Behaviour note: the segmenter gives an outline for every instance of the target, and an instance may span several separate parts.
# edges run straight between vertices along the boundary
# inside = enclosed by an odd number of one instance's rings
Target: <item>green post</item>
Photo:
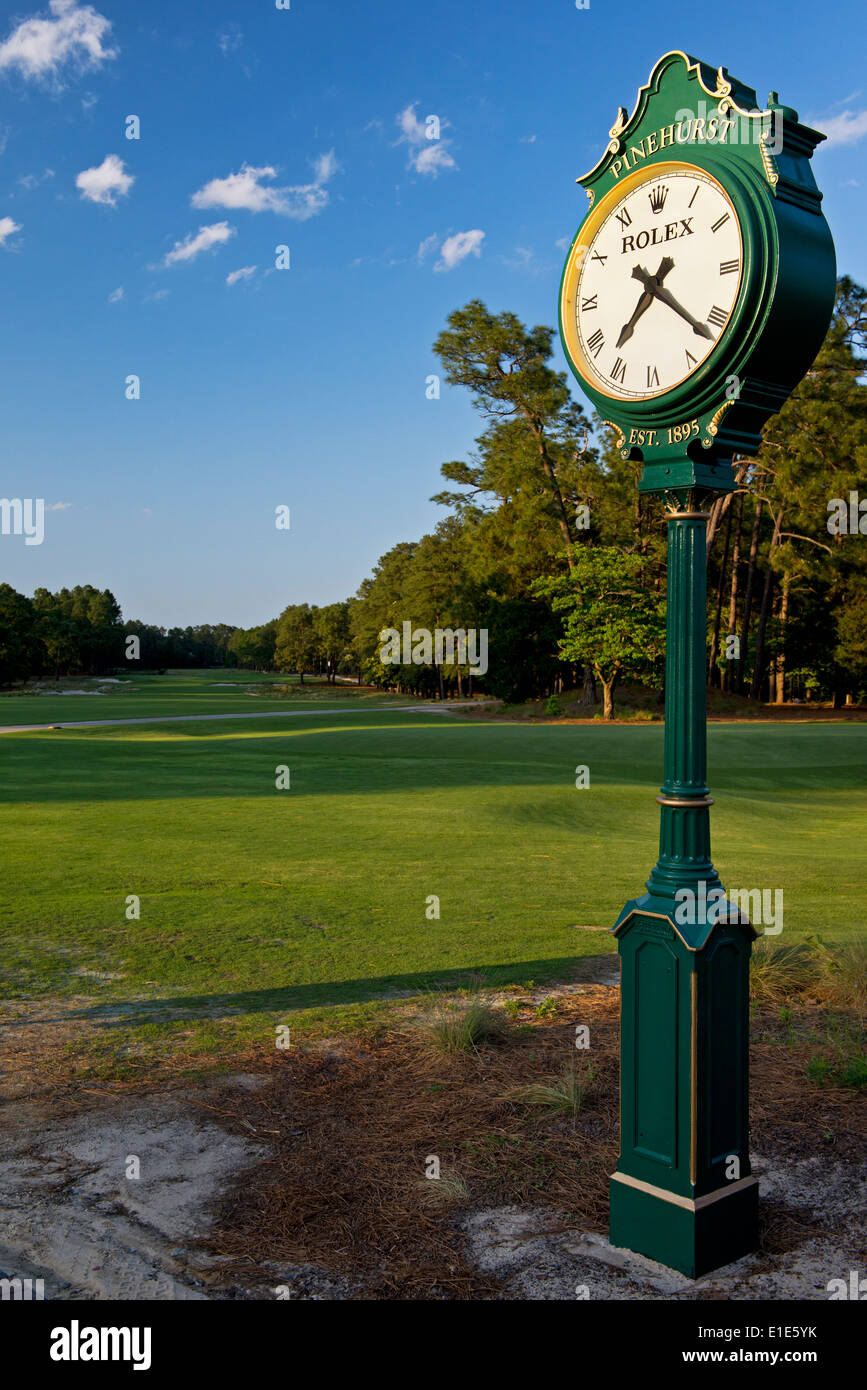
[[[757,1181],[751,1174],[748,1141],[748,1031],[749,959],[753,928],[730,913],[710,853],[709,797],[706,776],[706,513],[677,502],[669,512],[664,779],[660,796],[660,854],[642,897],[627,903],[615,927],[622,964],[621,1063],[621,1152],[611,1182],[610,1233],[612,1244],[633,1249],[695,1278],[754,1249],[758,1240]]]
[[[710,830],[706,746],[706,512],[675,510],[668,513],[668,525],[664,780],[660,797],[660,857],[648,883],[651,893],[670,900],[674,909],[674,891],[706,881],[708,889],[721,886],[710,859]]]

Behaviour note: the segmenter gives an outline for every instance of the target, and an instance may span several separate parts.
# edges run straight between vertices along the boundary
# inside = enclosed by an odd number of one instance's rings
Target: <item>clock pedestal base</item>
[[[610,1236],[612,1244],[634,1250],[695,1277],[750,1252],[758,1244],[757,1184],[750,1170],[748,1120],[749,961],[754,929],[729,906],[710,856],[710,804],[706,779],[706,606],[705,547],[707,513],[686,508],[669,511],[664,780],[661,789],[659,859],[647,882],[648,892],[626,904],[614,928],[621,960],[621,1055],[620,1156],[611,1183]]]
[[[610,1182],[610,1242],[615,1246],[632,1250],[695,1279],[734,1261],[755,1250],[758,1243],[758,1181],[752,1175],[740,1185],[734,1183],[687,1206],[679,1205],[665,1190],[640,1188],[616,1172]]]

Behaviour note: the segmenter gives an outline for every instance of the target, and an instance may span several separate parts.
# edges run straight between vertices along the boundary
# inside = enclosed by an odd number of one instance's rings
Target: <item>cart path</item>
[[[367,714],[385,712],[446,713],[462,705],[474,703],[470,701],[448,702],[433,704],[415,704],[406,706],[384,705],[371,708],[348,709],[339,706],[297,710],[285,710],[161,716],[148,716],[120,719],[88,720],[0,726],[0,734],[66,729],[198,721],[224,721],[232,719],[244,719],[294,717],[324,713],[345,715],[350,714]]]

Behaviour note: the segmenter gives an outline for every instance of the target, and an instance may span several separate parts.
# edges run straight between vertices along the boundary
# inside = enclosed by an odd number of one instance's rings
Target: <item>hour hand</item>
[[[645,290],[640,297],[636,307],[630,319],[622,328],[616,343],[618,350],[633,334],[635,325],[640,317],[644,314],[653,302],[653,296],[649,291]]]
[[[674,261],[669,257],[663,257],[655,276],[637,267],[632,271],[633,278],[641,280],[645,287],[631,318],[622,328],[616,344],[618,349],[633,335],[635,324],[651,305],[654,295],[650,285],[658,287],[664,278],[674,266]]]

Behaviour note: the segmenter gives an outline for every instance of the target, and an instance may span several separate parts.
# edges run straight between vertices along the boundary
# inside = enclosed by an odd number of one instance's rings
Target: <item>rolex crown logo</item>
[[[667,185],[658,185],[649,193],[649,199],[652,211],[656,214],[662,212],[668,191]]]

